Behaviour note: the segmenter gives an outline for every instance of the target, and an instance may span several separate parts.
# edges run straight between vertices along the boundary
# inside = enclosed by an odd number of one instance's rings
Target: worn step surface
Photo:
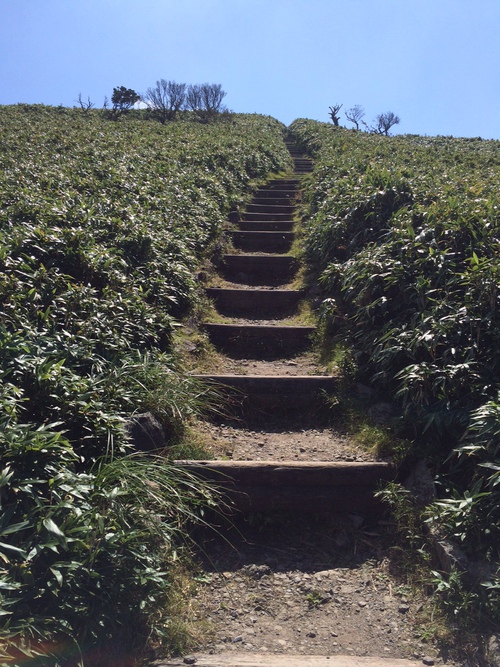
[[[202,374],[194,376],[206,383],[220,387],[232,402],[235,410],[245,414],[254,410],[279,410],[286,413],[298,409],[303,409],[315,407],[320,409],[328,395],[333,396],[338,389],[339,381],[335,376],[301,375],[288,376],[268,375]]]
[[[290,213],[283,213],[271,211],[265,212],[264,211],[250,212],[246,211],[242,214],[241,219],[243,221],[262,221],[283,222],[288,221],[292,219]]]
[[[300,183],[300,178],[290,178],[286,179],[274,179],[267,182],[263,187],[264,189],[273,190],[287,190],[297,189]]]
[[[225,254],[223,257],[223,274],[226,279],[233,282],[251,285],[282,285],[291,281],[297,272],[299,265],[298,261],[295,257],[287,255],[231,254]]]
[[[380,462],[356,463],[276,461],[257,461],[195,460],[191,461],[175,461],[176,465],[201,478],[215,483],[229,502],[232,510],[265,512],[286,511],[352,513],[360,513],[373,516],[382,513],[382,505],[374,495],[382,482],[394,479],[394,471],[388,464]]]
[[[273,200],[262,203],[256,203],[254,199],[250,205],[249,203],[245,209],[247,213],[277,213],[286,214],[291,217],[295,208],[292,204],[276,204]]]
[[[253,198],[252,200],[252,204],[265,205],[288,206],[293,205],[293,200],[296,195],[296,190],[285,190],[278,192],[275,190],[259,190]]]
[[[218,311],[223,315],[231,317],[250,317],[254,319],[267,319],[271,316],[281,318],[288,316],[295,312],[301,299],[304,299],[304,292],[300,290],[272,289],[245,289],[223,288],[206,288],[206,294],[214,303]]]
[[[239,230],[237,231],[230,231],[229,234],[235,248],[248,252],[287,253],[290,249],[294,239],[294,234],[290,231],[269,231]]]
[[[288,232],[292,231],[294,224],[293,220],[281,221],[248,221],[242,220],[237,223],[240,231],[275,231]]]
[[[419,661],[405,659],[378,657],[362,657],[347,655],[327,655],[281,654],[259,653],[237,653],[232,651],[228,654],[219,654],[215,655],[205,654],[192,654],[197,663],[186,663],[183,658],[176,658],[166,661],[155,663],[155,667],[183,667],[187,664],[196,664],[196,667],[416,667],[423,664]]]
[[[274,358],[294,355],[305,350],[310,346],[311,338],[317,329],[312,326],[289,326],[269,325],[235,324],[205,323],[204,328],[208,332],[211,342],[223,352],[245,358]]]

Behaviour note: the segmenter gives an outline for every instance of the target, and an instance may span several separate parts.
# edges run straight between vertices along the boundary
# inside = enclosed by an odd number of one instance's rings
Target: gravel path
[[[300,516],[278,515],[250,515],[235,517],[232,525],[222,524],[219,530],[197,535],[199,570],[195,622],[209,628],[208,637],[200,650],[216,655],[234,652],[317,655],[346,655],[416,659],[430,665],[448,661],[448,654],[423,638],[432,635],[426,628],[432,616],[433,599],[421,599],[405,585],[388,556],[393,546],[394,527],[383,521],[368,523],[364,517],[356,515],[328,516],[312,513]],[[372,457],[352,440],[341,425],[315,423],[316,415],[294,414],[284,421],[274,423],[272,414],[258,428],[239,423],[206,424],[199,427],[210,448],[228,459],[264,461],[369,461]],[[320,365],[314,353],[270,361],[236,358],[216,353],[204,362],[202,373],[256,375],[329,375],[328,369]],[[244,289],[244,285],[227,283],[221,280],[214,283]],[[262,320],[245,320],[249,323],[270,323]]]
[[[311,517],[307,520],[281,516],[267,522],[263,517],[253,517],[229,534],[224,530],[224,540],[217,536],[203,537],[203,550],[199,556],[202,566],[198,596],[200,605],[199,619],[209,623],[213,633],[203,650],[217,654],[236,651],[406,658],[425,660],[426,664],[441,664],[447,657],[423,640],[417,622],[432,601],[418,599],[391,573],[390,562],[386,557],[389,539],[387,525],[366,525],[362,517]]]

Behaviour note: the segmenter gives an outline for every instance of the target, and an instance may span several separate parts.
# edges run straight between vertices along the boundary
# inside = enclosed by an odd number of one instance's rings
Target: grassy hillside
[[[456,539],[473,560],[482,560],[487,565],[471,593],[459,595],[463,577],[443,578],[438,582],[456,616],[468,615],[472,607],[499,621],[500,503],[500,172],[500,142],[475,139],[433,138],[413,136],[386,137],[340,129],[316,121],[296,120],[290,130],[315,160],[315,170],[308,181],[305,194],[305,227],[304,252],[312,281],[319,283],[322,292],[325,345],[347,344],[355,368],[353,377],[372,386],[384,400],[391,400],[399,412],[393,426],[409,444],[404,454],[407,462],[424,458],[436,475],[438,500],[419,515],[422,521],[431,519],[442,534]]]
[[[187,313],[197,297],[196,272],[218,239],[228,213],[246,194],[254,180],[288,167],[291,160],[282,142],[283,126],[268,117],[236,115],[211,124],[181,121],[163,126],[135,113],[112,122],[100,112],[22,105],[0,108],[0,343],[2,381],[0,429],[2,515],[0,521],[0,600],[3,619],[2,646],[17,645],[17,664],[24,652],[47,655],[36,664],[59,664],[54,655],[76,656],[94,651],[92,664],[100,664],[95,647],[108,647],[111,639],[127,651],[145,639],[173,641],[168,612],[171,567],[183,528],[210,500],[209,492],[165,465],[126,456],[131,451],[124,424],[131,414],[151,410],[171,435],[178,431],[203,400],[198,387],[178,368],[171,352],[171,338],[177,319]]]

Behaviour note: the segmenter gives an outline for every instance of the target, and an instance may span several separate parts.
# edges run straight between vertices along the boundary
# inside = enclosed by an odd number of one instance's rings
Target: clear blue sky
[[[161,78],[190,83],[221,83],[227,94],[226,105],[236,112],[255,112],[273,116],[287,124],[299,117],[328,121],[328,106],[343,102],[343,111],[359,103],[366,109],[366,120],[371,122],[378,113],[392,110],[402,118],[397,132],[433,135],[476,136],[500,139],[500,0],[0,0],[0,105],[22,102],[74,106],[80,92],[101,107],[105,95],[111,96],[113,87],[122,85],[143,92]]]

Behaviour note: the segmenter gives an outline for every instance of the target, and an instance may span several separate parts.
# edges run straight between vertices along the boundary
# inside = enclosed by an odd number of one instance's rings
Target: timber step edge
[[[225,278],[232,281],[244,284],[259,285],[274,285],[285,284],[293,278],[298,270],[299,262],[295,257],[288,255],[226,254],[223,257],[222,272]]]
[[[417,667],[422,665],[422,661],[396,658],[332,655],[278,654],[260,653],[237,653],[232,651],[225,654],[206,654],[196,653],[191,656],[196,659],[196,667]],[[184,657],[155,663],[154,667],[185,667]]]
[[[254,199],[251,203],[247,205],[245,211],[249,213],[275,213],[286,214],[292,216],[295,209],[294,205],[289,203],[285,204],[277,204],[272,201],[267,201],[264,203],[256,203]]]
[[[273,191],[263,190],[261,191],[257,191],[252,199],[252,204],[266,205],[289,206],[293,206],[293,199],[296,195],[296,191],[283,191],[279,192]]]
[[[294,312],[305,295],[303,290],[269,289],[243,289],[214,287],[205,289],[206,296],[214,302],[215,306],[222,315],[238,317],[251,315],[256,318],[266,318],[270,316],[286,316]]]
[[[354,513],[373,516],[383,514],[383,505],[374,495],[382,484],[395,479],[395,471],[389,464],[382,462],[304,462],[290,461],[178,460],[173,463],[189,473],[216,485],[222,496],[222,503],[227,503],[227,511],[290,512],[329,512],[337,514]]]
[[[293,220],[283,221],[249,221],[239,220],[235,222],[237,223],[240,231],[258,231],[281,232],[291,232],[295,224]]]
[[[255,411],[278,410],[286,413],[290,411],[306,410],[316,407],[320,408],[324,405],[326,396],[333,395],[338,391],[339,383],[339,378],[334,376],[301,376],[283,375],[277,376],[220,374],[220,375],[196,374],[192,376],[209,385],[215,386],[221,391],[234,410],[243,414],[251,414]]]
[[[293,355],[304,351],[310,347],[312,337],[316,331],[316,327],[292,325],[287,326],[250,324],[214,323],[207,322],[203,326],[209,336],[210,340],[215,346],[223,351],[247,358],[252,358]]]
[[[294,238],[294,233],[290,231],[244,230],[230,230],[228,234],[232,240],[234,246],[246,252],[264,252],[285,253],[289,251],[292,245]]]
[[[249,222],[255,221],[270,222],[286,222],[292,219],[291,213],[267,212],[263,212],[259,211],[255,212],[248,212],[246,209],[241,216],[241,220]]]

